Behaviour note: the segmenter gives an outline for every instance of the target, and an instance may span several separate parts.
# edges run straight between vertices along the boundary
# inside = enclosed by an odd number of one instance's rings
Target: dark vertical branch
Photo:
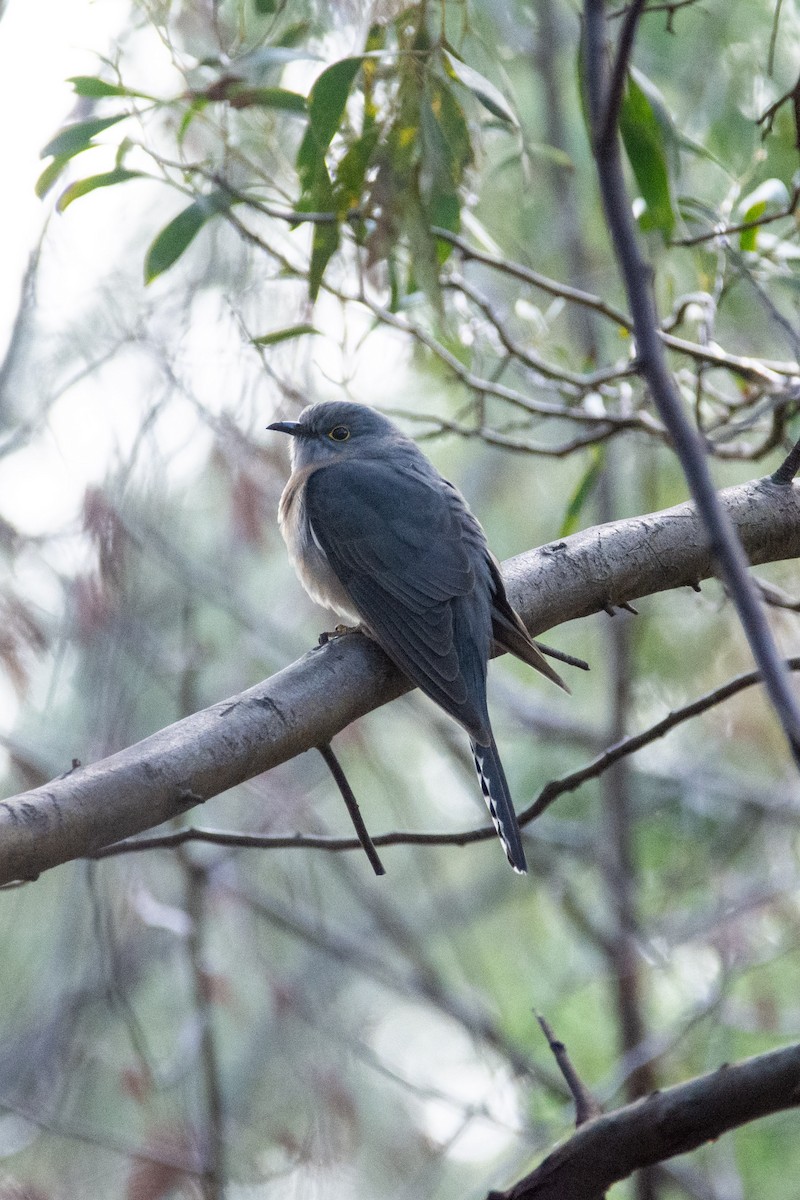
[[[224,1112],[219,1059],[213,1025],[213,1016],[208,973],[205,967],[203,948],[207,923],[207,903],[208,877],[205,869],[192,862],[189,849],[181,846],[177,852],[184,871],[186,909],[190,920],[187,946],[193,985],[195,1007],[200,1027],[200,1058],[204,1089],[205,1123],[201,1143],[203,1200],[224,1200],[225,1177]]]
[[[764,612],[749,578],[744,552],[718,499],[708,467],[704,447],[687,416],[667,366],[658,331],[659,324],[652,287],[652,271],[640,253],[624,177],[616,121],[617,113],[610,108],[605,63],[606,25],[604,0],[585,0],[586,81],[597,171],[604,211],[633,316],[638,362],[661,418],[668,429],[694,499],[705,524],[722,577],[729,590],[771,700],[781,722],[796,763],[800,766],[800,712],[786,671],[775,646]],[[617,72],[622,68],[617,57]]]
[[[638,950],[638,923],[636,907],[637,872],[633,842],[633,819],[630,806],[630,770],[628,760],[621,760],[603,776],[601,790],[605,840],[603,864],[606,891],[613,916],[608,938],[602,943],[613,977],[618,1047],[626,1059],[642,1044],[646,1031],[642,998],[642,978]],[[557,71],[557,49],[562,40],[559,15],[553,0],[544,0],[539,9],[540,55],[539,63],[546,94],[547,141],[569,153],[570,147]],[[630,692],[632,647],[630,621],[621,614],[607,623],[609,711],[608,744],[616,744],[626,733]],[[589,288],[589,253],[585,244],[572,179],[556,165],[551,169],[552,185],[562,212],[572,284]],[[617,53],[609,110],[618,108],[627,71],[627,59],[642,4],[636,2],[626,15]],[[606,449],[606,463],[597,494],[600,522],[612,521],[617,515],[614,483],[615,453],[611,446]],[[575,331],[588,362],[596,359],[599,333],[594,312],[572,309]],[[627,1076],[627,1100],[632,1101],[655,1089],[654,1070],[647,1064]],[[654,1200],[657,1184],[652,1171],[641,1171],[636,1178],[637,1200]]]
[[[209,974],[205,966],[204,953],[207,932],[209,876],[207,870],[193,859],[191,847],[179,846],[176,856],[183,873],[186,912],[189,918],[189,931],[187,941],[188,958],[192,981],[194,1004],[200,1030],[199,1058],[202,1077],[205,1122],[201,1134],[201,1183],[204,1200],[224,1200],[226,1176],[225,1171],[224,1113],[219,1058],[213,1023],[213,1009]],[[183,648],[183,669],[179,682],[178,702],[181,714],[185,715],[195,710],[197,676],[194,638],[192,632],[192,605],[187,601],[182,616]]]
[[[603,872],[612,917],[607,953],[613,977],[619,1049],[624,1061],[633,1059],[646,1038],[642,971],[638,950],[640,931],[637,908],[638,875],[634,843],[634,819],[631,801],[631,772],[629,759],[621,759],[602,777],[601,790],[604,835]],[[632,629],[630,619],[622,612],[610,619],[606,628],[609,674],[609,744],[617,744],[627,733],[633,663]],[[633,1068],[626,1076],[626,1101],[631,1102],[652,1092],[658,1084],[650,1061]],[[601,480],[599,496],[600,521],[613,520],[616,508],[614,489],[614,449],[610,448],[606,469]],[[656,1175],[652,1168],[637,1172],[634,1185],[637,1200],[655,1200],[658,1190]]]

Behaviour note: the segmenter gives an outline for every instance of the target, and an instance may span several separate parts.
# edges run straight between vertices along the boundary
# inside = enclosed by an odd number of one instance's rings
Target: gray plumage
[[[292,473],[280,501],[279,522],[292,561],[311,598],[339,613],[348,623],[361,623],[405,674],[468,731],[485,800],[512,867],[521,874],[526,868],[519,827],[491,728],[486,699],[486,672],[494,641],[569,690],[540,653],[506,596],[498,564],[489,550],[484,533],[460,492],[439,474],[417,446],[386,417],[370,408],[347,402],[329,402],[308,407],[297,422],[278,422],[268,427],[292,436]]]

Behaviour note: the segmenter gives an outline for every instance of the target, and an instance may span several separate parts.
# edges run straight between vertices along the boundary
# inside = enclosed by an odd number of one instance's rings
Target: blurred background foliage
[[[286,447],[263,428],[316,400],[347,396],[395,414],[470,499],[501,558],[600,521],[671,505],[687,495],[679,467],[635,373],[620,285],[600,209],[580,100],[580,14],[563,0],[434,4],[137,0],[88,73],[73,79],[74,110],[46,148],[38,189],[47,211],[0,372],[0,650],[6,795],[108,754],[279,669],[307,649],[330,620],[306,599],[288,566],[274,516],[287,469]],[[478,1197],[519,1177],[572,1123],[571,1105],[533,1013],[544,1014],[606,1106],[800,1036],[799,792],[776,723],[753,688],[677,729],[610,773],[559,800],[526,834],[531,875],[513,878],[496,844],[385,850],[388,878],[376,881],[362,855],[191,846],[65,866],[0,900],[4,952],[0,991],[0,1197]],[[641,24],[621,117],[631,190],[649,254],[680,390],[708,438],[719,486],[771,471],[799,432],[795,127],[791,102],[774,105],[794,85],[800,16],[770,0],[655,6]],[[571,675],[574,696],[556,695],[518,663],[491,666],[494,723],[519,809],[549,781],[751,665],[748,651],[722,590],[711,584],[561,628],[547,639],[591,660],[591,675]],[[336,742],[370,829],[456,830],[484,821],[464,737],[417,694],[349,727]],[[614,1197],[778,1200],[800,1173],[795,1117],[783,1114],[611,1191]],[[320,757],[312,752],[187,814],[185,822],[261,832],[348,832],[345,810]],[[785,564],[759,573],[783,593],[770,618],[783,649],[796,649],[796,571]]]

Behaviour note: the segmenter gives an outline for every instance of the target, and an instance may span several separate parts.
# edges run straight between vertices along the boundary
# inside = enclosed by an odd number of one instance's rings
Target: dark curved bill
[[[301,432],[303,428],[300,422],[292,421],[279,421],[266,426],[267,430],[279,431],[290,435],[295,436]]]

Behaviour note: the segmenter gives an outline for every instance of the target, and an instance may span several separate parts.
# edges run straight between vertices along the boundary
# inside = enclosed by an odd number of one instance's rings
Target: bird
[[[527,871],[520,829],[490,722],[487,701],[487,666],[495,645],[516,655],[566,691],[570,689],[545,659],[507,597],[498,561],[491,552],[483,529],[461,492],[440,474],[414,441],[384,414],[365,404],[334,400],[312,404],[294,421],[276,421],[267,428],[291,436],[291,473],[279,502],[278,523],[296,573],[311,598],[371,636],[405,675],[467,731],[485,802],[509,862],[518,875]]]

